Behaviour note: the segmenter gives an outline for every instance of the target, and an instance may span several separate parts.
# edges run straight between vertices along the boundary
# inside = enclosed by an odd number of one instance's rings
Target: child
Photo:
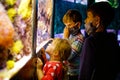
[[[64,37],[65,39],[66,37],[69,41],[72,47],[72,50],[69,58],[68,59],[69,64],[68,65],[68,73],[67,73],[69,77],[69,80],[78,80],[79,70],[80,61],[80,57],[81,49],[83,44],[84,38],[82,34],[81,35],[80,27],[82,23],[82,17],[79,11],[77,10],[75,10],[71,9],[70,11],[69,9],[63,17],[63,23],[65,24],[64,33],[63,31]]]
[[[51,44],[50,46],[49,44],[45,51],[47,52],[45,53],[48,53],[50,57],[50,59],[48,62],[47,60],[44,66],[43,65],[43,64],[40,58],[37,59],[37,72],[38,80],[60,80],[64,78],[65,78],[65,74],[66,74],[65,72],[67,69],[65,65],[64,63],[63,65],[64,60],[65,62],[69,56],[71,52],[71,46],[67,40],[65,39],[55,38]],[[43,70],[42,68],[43,66]]]
[[[82,48],[80,59],[80,71],[79,80],[117,80],[116,77],[116,76],[118,72],[120,62],[118,62],[119,60],[119,55],[118,50],[119,46],[117,40],[117,39],[114,33],[109,33],[107,32],[107,28],[110,24],[114,18],[114,10],[108,2],[107,2],[101,1],[103,2],[99,2],[95,3],[88,7],[87,12],[87,16],[84,22],[85,22],[85,29],[87,33],[89,36],[85,39],[84,44]],[[92,29],[92,33],[91,31]]]

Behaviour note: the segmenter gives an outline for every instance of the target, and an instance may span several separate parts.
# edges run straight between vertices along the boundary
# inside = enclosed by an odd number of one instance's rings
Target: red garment
[[[46,63],[43,69],[44,77],[43,76],[42,80],[62,80],[63,79],[63,75],[62,71],[63,73],[62,63],[57,61],[50,61],[46,62]]]

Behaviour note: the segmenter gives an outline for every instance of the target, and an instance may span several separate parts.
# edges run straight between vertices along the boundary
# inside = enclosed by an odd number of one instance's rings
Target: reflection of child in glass
[[[70,57],[68,59],[68,72],[69,80],[76,80],[78,79],[79,71],[80,58],[80,54],[84,39],[83,36],[80,31],[80,27],[82,23],[82,17],[79,11],[75,10],[68,10],[64,16],[63,17],[63,23],[64,23],[66,27],[65,26],[64,30],[63,34],[65,39],[66,38],[69,40],[72,47],[72,51]]]
[[[66,61],[69,56],[71,52],[71,46],[67,40],[65,39],[55,38],[51,44],[49,45],[48,46],[45,51],[47,53],[50,55],[50,59],[48,62],[47,60],[44,66],[43,65],[43,64],[40,58],[37,59],[37,70],[38,80],[60,80],[64,78],[66,73],[64,72],[68,69],[67,68],[63,62]]]

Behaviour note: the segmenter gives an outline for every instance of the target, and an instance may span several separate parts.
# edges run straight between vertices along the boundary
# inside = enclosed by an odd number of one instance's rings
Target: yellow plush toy
[[[7,4],[12,6],[13,5],[16,3],[16,0],[5,0],[5,1]]]
[[[7,64],[7,68],[8,70],[13,68],[15,64],[14,60],[8,60],[6,64]]]
[[[32,12],[32,8],[30,6],[30,1],[32,0],[21,0],[18,10],[18,14],[21,15],[22,15],[23,18],[29,18],[30,17]],[[23,5],[24,5],[24,6],[23,7]]]
[[[23,45],[21,40],[17,40],[17,41],[13,43],[13,47],[11,48],[11,52],[14,53],[18,54],[24,46]]]
[[[13,17],[14,18],[17,12],[16,11],[14,8],[9,8],[11,9],[8,9],[7,13],[11,21],[13,22],[14,21]]]

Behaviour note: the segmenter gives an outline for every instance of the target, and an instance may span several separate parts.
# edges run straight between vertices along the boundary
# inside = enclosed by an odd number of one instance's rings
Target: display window
[[[0,0],[0,80],[3,80],[8,79],[8,80],[22,68],[27,62],[31,57],[32,55],[32,0]]]

